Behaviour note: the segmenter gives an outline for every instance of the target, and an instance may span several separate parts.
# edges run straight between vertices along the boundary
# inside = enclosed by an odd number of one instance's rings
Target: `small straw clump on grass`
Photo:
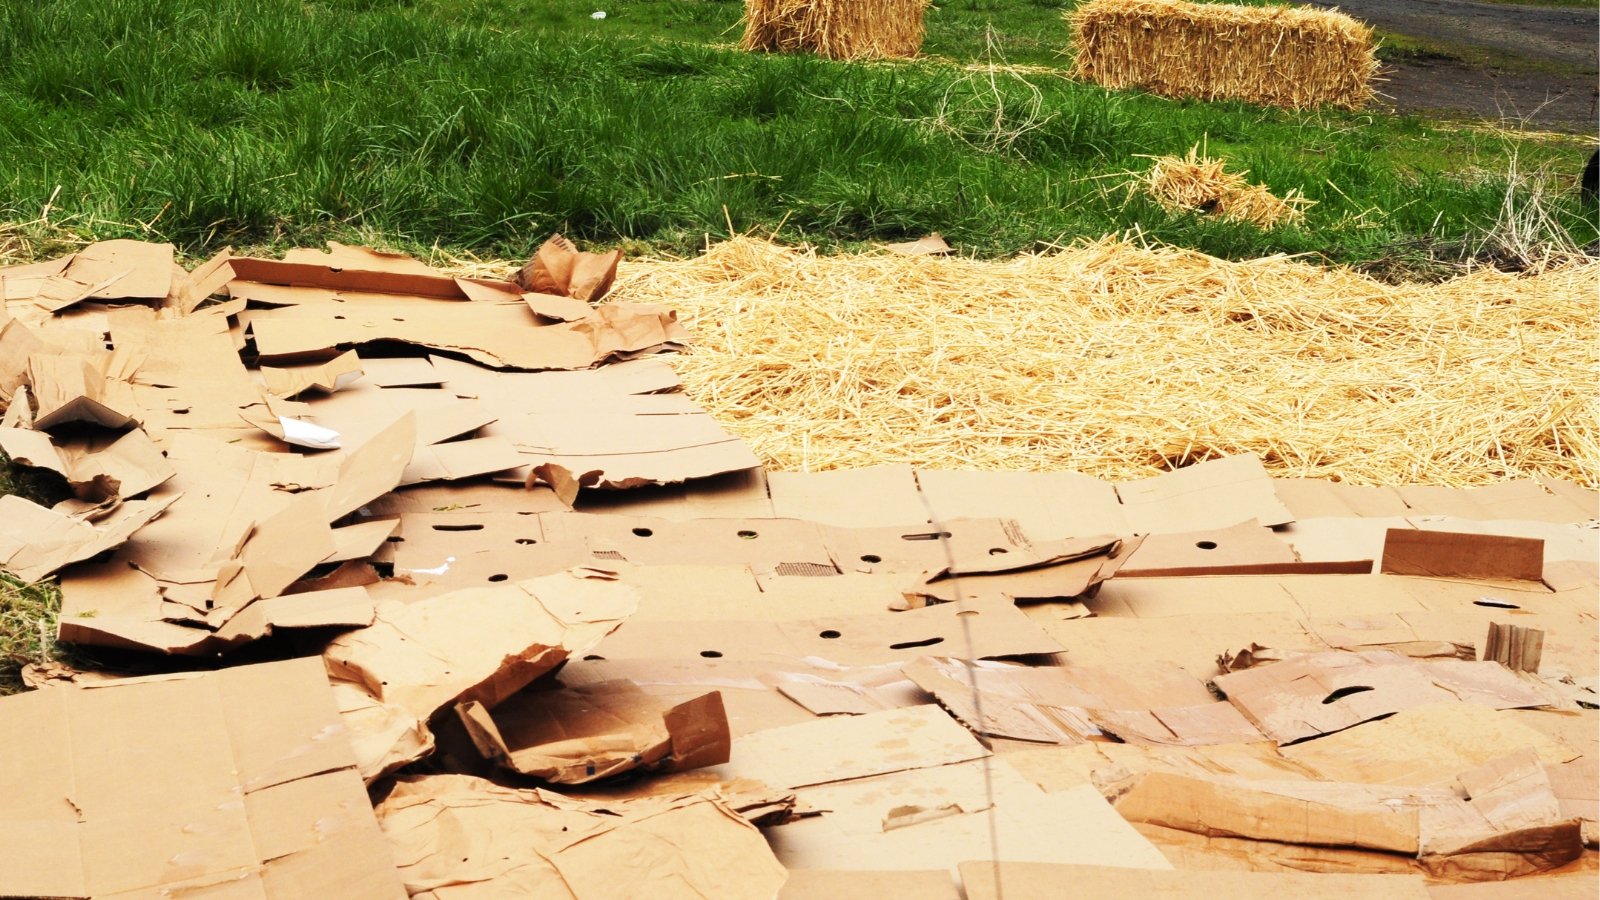
[[[1246,179],[1247,172],[1232,173],[1225,171],[1225,161],[1198,156],[1198,148],[1192,148],[1185,158],[1166,156],[1156,158],[1150,170],[1129,183],[1143,190],[1168,210],[1211,212],[1223,218],[1249,222],[1263,229],[1303,221],[1305,209],[1314,203],[1293,190],[1284,198],[1276,197],[1266,186],[1250,184]]]
[[[746,0],[745,33],[742,46],[747,50],[787,52],[808,51],[836,59],[887,58],[911,58],[919,54],[924,34],[923,15],[929,0]]]
[[[1112,479],[1138,478],[1218,454],[1257,453],[1276,474],[1372,483],[1475,484],[1511,477],[1551,476],[1600,487],[1600,419],[1593,379],[1600,359],[1600,263],[1576,262],[1529,277],[1482,269],[1442,284],[1392,286],[1356,273],[1280,258],[1232,263],[1189,251],[1104,239],[1050,253],[997,261],[873,254],[826,257],[741,237],[689,260],[627,262],[613,298],[674,305],[697,336],[691,353],[671,360],[692,396],[779,470],[816,470],[893,463],[949,468],[1076,470]]]
[[[1140,88],[1168,97],[1194,97],[1206,100],[1233,99],[1297,110],[1327,104],[1356,110],[1371,100],[1378,61],[1370,27],[1342,13],[1301,7],[1196,4],[1173,0],[1092,0],[1066,15],[1076,36],[1075,76],[1115,89]]]

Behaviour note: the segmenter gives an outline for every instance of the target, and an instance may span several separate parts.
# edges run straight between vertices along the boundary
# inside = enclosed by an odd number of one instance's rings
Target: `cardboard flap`
[[[732,760],[724,771],[735,777],[752,779],[777,787],[795,788],[976,759],[989,754],[968,731],[933,704],[845,717],[835,717],[748,734],[733,741]],[[830,748],[826,754],[816,752],[817,747]]]
[[[1293,521],[1293,516],[1277,497],[1273,484],[1258,458],[1249,454],[1213,459],[1145,480],[1118,484],[1116,489],[1132,529],[1140,533],[1182,533],[1229,527],[1253,519],[1262,526],[1276,526]]]
[[[461,704],[455,709],[480,753],[487,759],[519,773],[562,784],[581,784],[637,770],[679,771],[727,762],[731,737],[720,694],[713,692],[669,708],[628,681],[608,681],[559,690],[523,692],[505,700],[492,715],[478,702]]]
[[[308,366],[278,368],[263,366],[260,370],[268,391],[275,396],[286,398],[294,398],[307,391],[317,391],[323,393],[332,393],[347,387],[363,377],[362,361],[352,350],[325,363]]]
[[[85,560],[118,546],[165,511],[176,497],[124,502],[110,515],[93,524],[67,516],[12,494],[0,496],[0,567],[27,583],[39,580],[74,562]]]
[[[1386,574],[1418,575],[1427,577],[1539,582],[1542,577],[1544,566],[1544,540],[1493,535],[1390,528],[1386,534],[1379,571]]]

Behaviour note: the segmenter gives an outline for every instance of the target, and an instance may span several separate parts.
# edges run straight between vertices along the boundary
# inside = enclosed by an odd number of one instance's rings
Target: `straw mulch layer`
[[[744,48],[748,50],[787,52],[808,51],[836,59],[885,58],[911,58],[919,54],[924,34],[923,15],[929,0],[746,0]]]
[[[826,257],[741,237],[691,260],[627,262],[614,298],[672,304],[697,334],[693,353],[671,360],[693,396],[779,470],[816,470],[887,463],[991,469],[1072,469],[1114,479],[1141,477],[1216,454],[1255,453],[1281,475],[1328,477],[1359,483],[1474,484],[1515,476],[1554,476],[1600,486],[1596,375],[1600,360],[1600,263],[1573,263],[1529,277],[1484,270],[1440,285],[1387,286],[1359,274],[1280,259],[1233,263],[1192,252],[1105,239],[1050,254],[995,261],[876,254]]]
[[[1117,89],[1139,87],[1164,96],[1239,100],[1296,109],[1328,104],[1354,109],[1368,103],[1374,94],[1370,83],[1379,68],[1370,27],[1344,14],[1302,7],[1262,7],[1188,3],[1177,0],[1092,0],[1066,15],[1076,36],[1076,77]]]
[[[1249,222],[1263,229],[1304,220],[1304,209],[1313,204],[1295,191],[1280,199],[1264,186],[1251,184],[1244,178],[1247,172],[1233,173],[1225,171],[1225,161],[1198,156],[1198,149],[1191,149],[1186,157],[1163,156],[1156,159],[1148,172],[1133,181],[1133,185],[1143,190],[1167,209],[1212,213],[1223,218]]]

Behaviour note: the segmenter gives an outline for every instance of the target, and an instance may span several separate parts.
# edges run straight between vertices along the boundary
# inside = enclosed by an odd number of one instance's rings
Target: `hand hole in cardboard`
[[[1196,547],[1203,550],[1212,550],[1217,549],[1218,545],[1215,541],[1203,540],[1196,543]]]
[[[922,647],[932,646],[943,642],[944,638],[940,637],[934,637],[918,641],[911,641],[895,643],[890,645],[890,649],[901,650]]]
[[[745,540],[751,540],[755,539],[759,536],[757,532],[750,530],[741,530],[736,533],[738,537]]]
[[[873,564],[881,563],[882,559],[881,556],[874,554],[867,554],[860,557],[861,561],[866,563]]]
[[[724,655],[719,651],[713,650],[704,650],[700,652],[700,656],[707,658],[719,658]]]
[[[902,535],[902,539],[909,541],[925,541],[938,540],[942,538],[948,539],[952,536],[949,532],[939,531],[940,532],[919,533]]]
[[[604,661],[605,657],[595,654],[590,654],[582,657],[583,661]]]
[[[1519,605],[1506,601],[1488,597],[1484,597],[1477,600],[1473,601],[1474,605],[1490,608],[1503,609],[1521,609]]]
[[[1370,686],[1354,685],[1336,689],[1327,696],[1321,703],[1327,705],[1349,696],[1360,693],[1372,691],[1375,689]]]
[[[387,536],[386,541],[392,543],[399,543],[404,542],[405,538],[402,536],[392,535],[388,537]]]
[[[488,577],[488,581],[492,583],[498,583],[508,580],[508,575],[502,573],[498,573]]]
[[[336,320],[345,320],[346,317],[342,315],[336,315],[332,317]]]
[[[819,632],[819,637],[826,639],[836,639],[842,637],[841,632],[835,630],[830,629]]]
[[[993,556],[1003,555],[1009,552],[1007,548],[997,547],[989,549],[988,553]]]
[[[519,538],[514,541],[519,545],[533,545],[537,543],[537,539],[527,538]]]
[[[637,527],[632,529],[632,534],[639,537],[649,537],[653,535],[653,530],[646,527]]]
[[[483,529],[484,525],[480,523],[471,523],[467,524],[435,524],[431,526],[433,530],[444,532],[463,532],[478,531]]]
[[[966,609],[957,611],[956,615],[962,617],[979,615],[978,610]]]

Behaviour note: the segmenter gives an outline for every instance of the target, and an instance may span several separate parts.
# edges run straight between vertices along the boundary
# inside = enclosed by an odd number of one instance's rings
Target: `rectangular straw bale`
[[[1190,3],[1179,0],[1092,0],[1067,16],[1077,38],[1076,77],[1115,89],[1140,88],[1168,97],[1192,97],[1205,100],[1232,99],[1299,110],[1324,104],[1356,109],[1372,99],[1371,82],[1378,68],[1371,28],[1343,13],[1300,7],[1264,7]]]
[[[835,59],[886,58],[909,58],[918,55],[924,35],[923,14],[929,0],[746,0],[744,48],[750,50],[786,52],[809,51]]]

